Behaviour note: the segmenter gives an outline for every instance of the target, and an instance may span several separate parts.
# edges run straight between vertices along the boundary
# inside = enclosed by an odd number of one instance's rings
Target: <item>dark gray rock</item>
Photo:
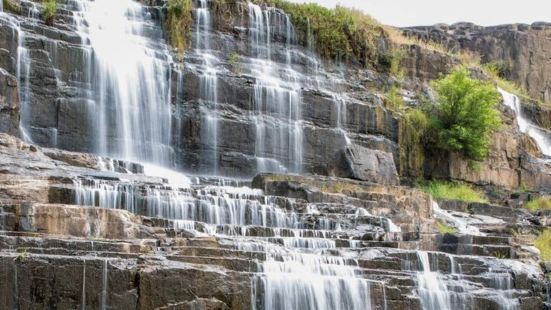
[[[375,150],[370,149],[353,144],[347,147],[345,151],[345,157],[349,165],[351,173],[351,177],[356,179],[378,183],[387,184],[396,184],[399,182],[395,164],[391,154]]]

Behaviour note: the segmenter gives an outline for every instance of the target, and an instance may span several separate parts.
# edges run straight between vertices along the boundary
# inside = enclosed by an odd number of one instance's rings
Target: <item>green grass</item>
[[[281,9],[289,15],[295,28],[300,33],[299,40],[305,45],[311,44],[323,58],[337,60],[356,60],[361,64],[365,66],[369,65],[376,66],[382,54],[391,50],[381,51],[379,44],[381,40],[389,37],[382,24],[360,11],[339,6],[329,9],[314,3],[297,4],[282,0],[254,0],[255,3],[264,3]],[[388,59],[389,67],[392,61]]]
[[[181,58],[187,49],[191,38],[191,30],[193,26],[193,9],[192,0],[169,0],[167,4],[167,13],[166,26],[168,33],[168,41],[170,44],[176,51]]]
[[[535,242],[535,246],[540,250],[540,256],[543,262],[544,261],[551,261],[551,229],[548,228],[543,231],[542,232],[538,237]]]
[[[21,10],[21,8],[19,2],[15,2],[14,0],[3,0],[3,3],[4,11],[9,12],[16,14],[20,14]]]
[[[57,1],[55,0],[48,0],[44,2],[42,10],[42,17],[44,21],[47,25],[53,25],[54,19],[57,12]]]
[[[527,92],[514,82],[510,81],[503,77],[503,70],[499,64],[493,63],[488,63],[480,66],[485,74],[493,80],[498,87],[523,99],[526,101],[537,103],[538,105],[542,105],[543,103],[537,99],[531,98]]]
[[[229,55],[228,60],[229,65],[230,63],[231,68],[234,73],[239,74],[241,73],[241,69],[239,64],[240,56],[238,53],[234,52],[233,52]]]
[[[437,223],[437,227],[438,231],[442,234],[453,234],[457,232],[457,230],[453,227],[450,226],[443,222],[439,221]]]
[[[434,199],[438,199],[457,200],[469,202],[488,202],[484,194],[474,189],[470,186],[460,183],[449,182],[443,181],[432,181],[428,183],[420,186],[421,189],[430,194],[431,194]]]
[[[525,208],[532,212],[535,212],[541,210],[551,210],[551,199],[543,197],[533,200],[529,201],[525,206]]]

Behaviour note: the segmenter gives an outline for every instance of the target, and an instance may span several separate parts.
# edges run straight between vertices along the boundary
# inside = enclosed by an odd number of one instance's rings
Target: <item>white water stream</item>
[[[522,111],[520,100],[516,95],[507,92],[502,89],[498,88],[498,92],[499,91],[503,98],[503,103],[514,111],[516,117],[516,121],[521,132],[526,133],[532,138],[533,138],[544,155],[551,156],[551,132],[546,131],[534,124],[523,116]]]

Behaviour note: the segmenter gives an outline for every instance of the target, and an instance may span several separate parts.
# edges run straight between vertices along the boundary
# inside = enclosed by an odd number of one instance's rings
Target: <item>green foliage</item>
[[[540,250],[540,254],[542,261],[551,261],[551,229],[548,228],[541,232],[535,242],[535,246]]]
[[[425,113],[419,109],[409,109],[401,119],[399,142],[400,146],[400,167],[403,175],[407,172],[411,173],[415,172],[415,175],[409,175],[413,177],[420,177],[422,174],[422,169],[424,161],[424,152],[423,139],[426,133],[428,126],[428,119]]]
[[[264,3],[281,9],[289,15],[296,30],[303,34],[303,43],[312,43],[322,57],[329,59],[344,60],[355,59],[363,65],[376,65],[378,60],[379,52],[378,44],[381,38],[386,38],[387,34],[382,25],[371,17],[359,11],[339,6],[333,9],[329,9],[314,3],[297,4],[282,0],[254,0],[255,3]]]
[[[55,0],[48,0],[44,2],[42,10],[42,17],[44,21],[47,25],[53,25],[55,15],[57,12],[57,1]]]
[[[453,234],[457,232],[457,229],[441,221],[438,221],[437,224],[437,228],[440,234]]]
[[[398,49],[393,52],[391,61],[390,72],[392,75],[400,79],[403,79],[404,75],[403,69],[401,65],[402,60],[406,52],[402,49]]]
[[[465,184],[452,182],[440,181],[432,181],[426,184],[419,184],[418,186],[424,191],[432,195],[433,198],[436,199],[457,200],[469,202],[486,202],[487,200],[484,194]]]
[[[4,11],[9,12],[16,14],[20,14],[21,10],[21,8],[19,2],[15,2],[14,0],[3,0],[3,5]]]
[[[398,110],[404,106],[404,101],[403,97],[400,92],[400,88],[396,86],[393,86],[387,93],[385,97],[386,97],[384,103],[386,107],[394,110]]]
[[[239,64],[240,56],[238,53],[234,52],[233,52],[229,55],[228,60],[228,62],[232,68],[233,72],[239,74],[241,70],[240,69]]]
[[[529,201],[525,206],[525,208],[532,212],[535,212],[541,210],[551,210],[551,199],[543,197],[533,200]]]
[[[459,153],[469,160],[480,161],[485,159],[488,154],[491,134],[501,126],[500,112],[495,108],[501,98],[493,84],[471,78],[467,69],[460,68],[433,83],[433,87],[437,93],[438,101],[431,114],[431,137],[436,147],[440,149]]]
[[[168,33],[168,41],[177,51],[181,58],[188,47],[191,37],[191,31],[193,24],[193,15],[192,11],[193,9],[192,0],[169,0],[167,4],[167,13],[166,26]]]

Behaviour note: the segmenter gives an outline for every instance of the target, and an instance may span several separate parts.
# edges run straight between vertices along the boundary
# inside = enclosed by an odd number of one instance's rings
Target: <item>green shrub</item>
[[[48,0],[44,2],[42,10],[42,17],[44,21],[47,25],[53,25],[54,20],[56,12],[57,12],[57,1],[55,0]]]
[[[543,197],[533,200],[529,201],[525,206],[525,208],[532,212],[535,212],[541,210],[550,210],[551,208],[551,199]]]
[[[167,4],[167,13],[166,26],[168,34],[168,41],[176,50],[181,58],[188,47],[191,37],[191,31],[193,24],[193,9],[192,0],[169,0]]]
[[[460,68],[433,83],[433,87],[437,94],[438,103],[434,107],[431,116],[431,137],[436,147],[440,149],[460,153],[468,160],[481,161],[488,156],[491,133],[501,127],[501,118],[496,106],[499,102],[500,96],[495,87],[490,83],[471,78],[467,69]]]
[[[551,261],[551,229],[548,228],[541,232],[541,233],[535,242],[535,246],[540,250],[540,256],[543,261]]]
[[[457,232],[457,229],[441,221],[438,221],[437,224],[437,228],[440,234],[453,234]]]
[[[434,199],[438,199],[457,200],[469,202],[488,202],[484,194],[465,184],[452,182],[440,181],[432,181],[428,183],[420,185],[421,189],[430,194]]]

